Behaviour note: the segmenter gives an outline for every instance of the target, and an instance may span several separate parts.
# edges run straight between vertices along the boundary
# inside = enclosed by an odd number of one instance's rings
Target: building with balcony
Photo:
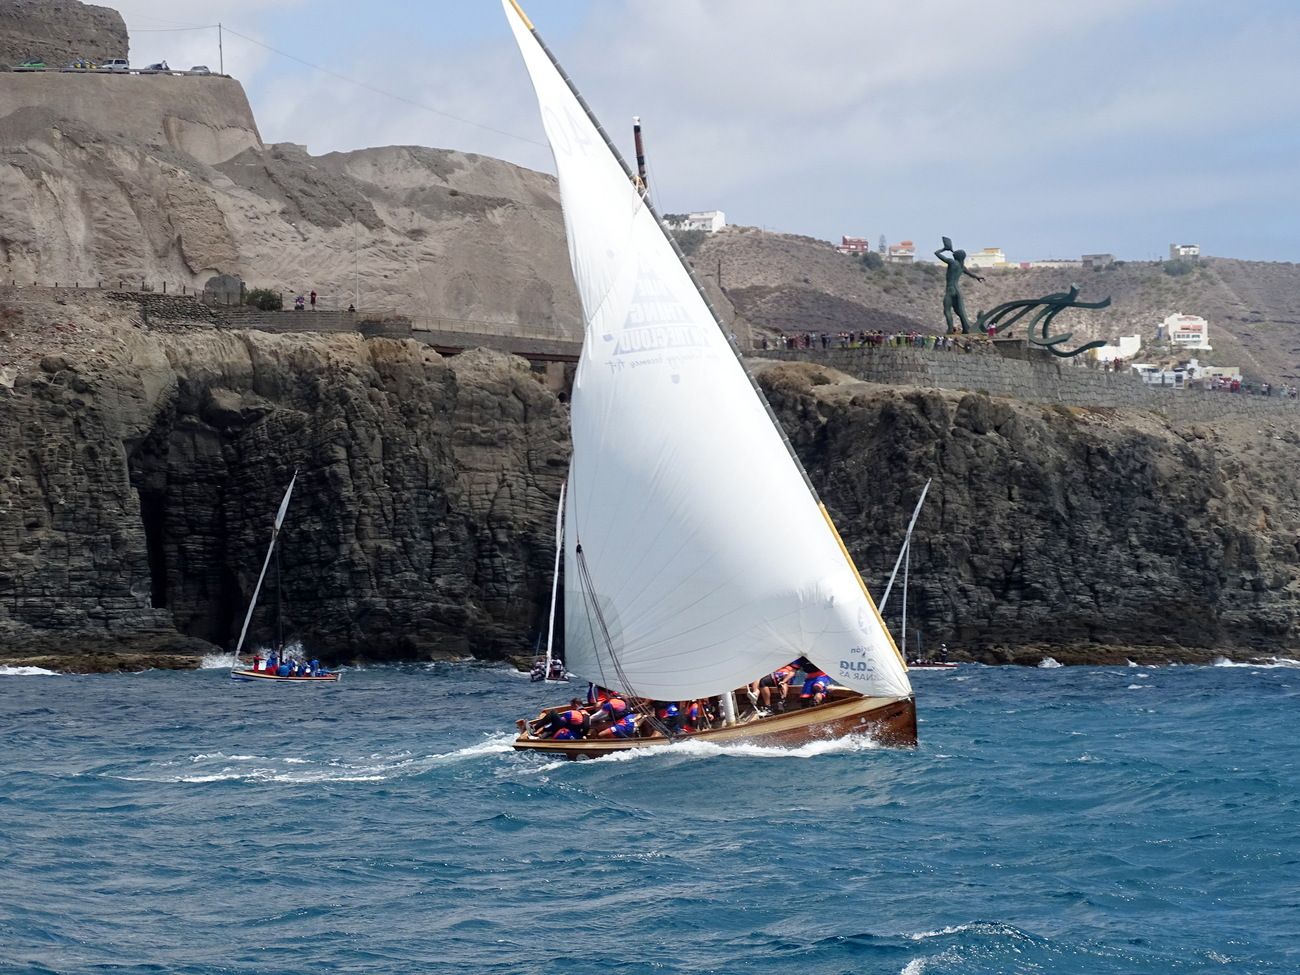
[[[969,255],[966,262],[969,267],[986,268],[1007,267],[1008,262],[1002,249],[995,247],[986,247],[979,251]]]
[[[1198,259],[1200,255],[1200,249],[1198,244],[1171,244],[1169,246],[1169,260],[1188,259]]]
[[[916,251],[914,242],[906,240],[889,246],[888,251],[884,258],[886,262],[898,264],[911,264],[915,262]]]
[[[867,238],[861,237],[842,236],[841,243],[835,247],[839,253],[858,256],[868,253],[870,249]]]
[[[699,230],[708,233],[715,233],[726,227],[725,215],[723,211],[704,211],[702,212],[692,212],[667,222],[675,229],[685,231]]]
[[[1174,345],[1192,349],[1211,350],[1211,346],[1208,339],[1208,322],[1199,316],[1176,313],[1167,317],[1157,329],[1157,338],[1163,338]]]

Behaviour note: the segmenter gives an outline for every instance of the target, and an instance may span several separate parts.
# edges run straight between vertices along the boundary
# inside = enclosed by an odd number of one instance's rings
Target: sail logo
[[[619,356],[678,349],[702,348],[709,345],[709,336],[679,298],[670,284],[662,279],[654,270],[643,266],[639,270],[634,291],[625,316],[623,329],[615,335],[605,336],[616,343],[611,355]]]

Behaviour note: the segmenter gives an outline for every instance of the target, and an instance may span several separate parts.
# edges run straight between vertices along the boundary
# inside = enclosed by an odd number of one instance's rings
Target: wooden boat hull
[[[516,750],[531,751],[574,759],[596,757],[626,750],[666,746],[686,740],[705,741],[721,745],[742,743],[776,747],[796,747],[816,741],[836,739],[859,734],[868,734],[886,746],[911,747],[917,745],[917,728],[914,697],[898,698],[864,697],[851,692],[846,692],[818,706],[753,719],[730,727],[713,729],[671,739],[660,737],[617,739],[611,738],[556,741],[519,735],[513,746]]]
[[[295,676],[281,676],[272,672],[243,669],[238,669],[231,672],[231,679],[239,681],[271,681],[285,683],[318,683],[337,682],[342,675],[338,672],[332,672],[327,674]]]

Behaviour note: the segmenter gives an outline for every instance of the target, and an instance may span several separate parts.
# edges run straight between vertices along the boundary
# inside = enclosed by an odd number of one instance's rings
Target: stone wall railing
[[[971,342],[969,352],[960,347],[944,350],[891,345],[847,348],[754,351],[752,357],[820,363],[871,383],[976,391],[1051,405],[1158,410],[1174,421],[1203,422],[1219,417],[1249,415],[1295,423],[1300,420],[1300,402],[1282,397],[1192,389],[1148,387],[1133,371],[1107,372],[1030,349],[1021,342],[1005,340],[996,342]]]

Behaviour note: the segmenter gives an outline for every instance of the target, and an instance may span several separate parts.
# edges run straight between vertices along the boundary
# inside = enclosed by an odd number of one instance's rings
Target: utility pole
[[[219,38],[219,73],[224,75],[224,58],[223,35],[223,28],[221,23],[219,22],[218,26]]]

